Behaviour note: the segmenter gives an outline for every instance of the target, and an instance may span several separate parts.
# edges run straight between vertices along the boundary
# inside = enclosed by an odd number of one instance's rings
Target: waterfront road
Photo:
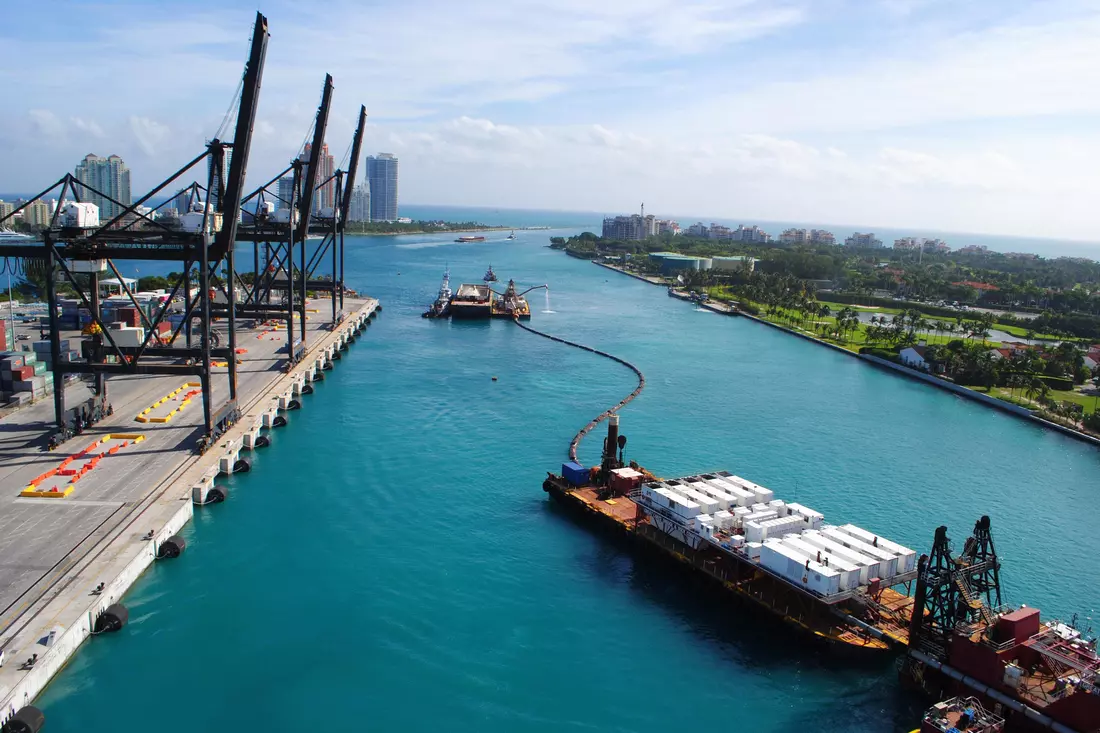
[[[107,392],[115,414],[51,452],[43,448],[54,417],[52,397],[20,409],[0,420],[0,649],[9,637],[18,618],[88,551],[125,521],[133,509],[171,477],[194,455],[192,448],[201,431],[202,403],[199,395],[168,423],[141,423],[135,419],[141,411],[190,380],[186,377],[140,376],[109,377]],[[145,439],[103,459],[98,466],[79,480],[66,498],[26,498],[18,495],[32,480],[108,433],[143,433]],[[286,331],[280,330],[261,335],[262,328],[239,331],[237,347],[246,349],[238,366],[238,397],[243,412],[281,373],[279,366],[285,353]],[[307,346],[328,330],[326,301],[317,301],[318,313],[307,313]],[[219,405],[229,396],[224,367],[214,369],[214,404]],[[91,395],[85,383],[77,382],[65,388],[69,406]],[[345,301],[347,314],[358,310],[365,301]],[[84,458],[73,462],[78,468]]]

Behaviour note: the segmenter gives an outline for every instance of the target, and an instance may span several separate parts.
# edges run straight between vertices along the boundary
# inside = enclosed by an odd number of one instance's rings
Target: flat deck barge
[[[821,515],[805,507],[772,498],[769,505],[758,501],[773,495],[771,491],[724,471],[663,481],[633,464],[626,468],[611,453],[599,468],[586,469],[575,463],[564,464],[562,474],[549,474],[542,487],[551,497],[600,528],[628,541],[635,548],[649,551],[691,569],[726,592],[747,601],[816,638],[847,649],[883,652],[907,647],[913,602],[908,588],[916,576],[916,553],[875,535],[864,542],[859,527],[824,525]],[[608,442],[614,446],[617,435],[617,416],[610,417]]]

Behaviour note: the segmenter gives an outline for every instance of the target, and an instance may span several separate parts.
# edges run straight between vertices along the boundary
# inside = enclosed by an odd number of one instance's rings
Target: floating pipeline
[[[525,330],[548,339],[599,355],[619,363],[631,369],[638,376],[638,385],[627,397],[592,420],[574,436],[569,447],[569,458],[573,461],[577,461],[577,451],[580,441],[601,422],[612,416],[641,393],[645,386],[646,382],[644,374],[634,365],[626,360],[601,350],[543,332],[514,319],[516,325]]]

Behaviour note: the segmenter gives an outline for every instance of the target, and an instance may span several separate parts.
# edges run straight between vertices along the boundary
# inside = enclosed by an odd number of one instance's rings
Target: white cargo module
[[[866,543],[841,531],[835,526],[826,526],[821,529],[823,535],[845,546],[856,550],[861,553],[881,561],[882,573],[879,578],[883,580],[897,576],[897,556],[885,550]]]
[[[881,561],[867,556],[832,540],[822,535],[817,531],[803,531],[799,537],[801,541],[828,552],[832,555],[843,559],[860,567],[860,583],[867,586],[872,578],[882,578],[883,570]]]
[[[837,571],[840,575],[840,590],[847,590],[857,588],[861,583],[862,570],[859,566],[806,543],[798,535],[788,535],[782,539],[784,544],[831,569]]]
[[[823,596],[832,595],[840,591],[840,573],[819,563],[788,546],[779,540],[767,540],[762,546],[760,556],[761,565],[793,582]]]
[[[909,572],[916,569],[917,556],[916,552],[881,536],[872,533],[852,524],[846,524],[839,527],[840,530],[869,544],[875,545],[898,556],[898,573]]]
[[[670,510],[676,515],[685,519],[691,519],[700,514],[700,509],[699,505],[689,500],[685,497],[667,488],[662,487],[654,492],[659,495],[665,500],[664,507]]]

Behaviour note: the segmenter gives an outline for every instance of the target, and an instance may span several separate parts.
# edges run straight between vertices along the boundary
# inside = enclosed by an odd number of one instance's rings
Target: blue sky
[[[401,200],[425,203],[626,211],[645,201],[650,212],[694,211],[741,219],[821,221],[1093,239],[1092,213],[1100,196],[1100,51],[1100,0],[936,0],[466,0],[273,2],[262,4],[272,30],[250,171],[254,184],[285,166],[307,136],[325,72],[334,74],[336,91],[327,141],[338,159],[346,152],[359,103],[371,114],[365,152],[389,151],[401,157]],[[256,6],[232,1],[70,3],[46,1],[7,8],[0,32],[0,83],[6,103],[0,126],[0,190],[27,191],[46,186],[89,152],[122,155],[133,171],[135,189],[150,186],[194,154],[219,126],[239,79]]]

